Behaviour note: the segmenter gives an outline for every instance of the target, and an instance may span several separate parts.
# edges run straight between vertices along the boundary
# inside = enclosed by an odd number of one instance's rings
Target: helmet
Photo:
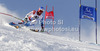
[[[41,15],[43,13],[44,9],[43,7],[40,7],[38,11],[37,10],[37,15]]]
[[[40,7],[39,10],[44,11],[44,7]]]

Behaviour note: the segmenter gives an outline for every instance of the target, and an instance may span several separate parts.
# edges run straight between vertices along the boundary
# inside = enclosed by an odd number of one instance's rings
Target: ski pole
[[[23,21],[23,20],[19,18],[9,14],[0,12],[0,14],[1,14],[5,15],[10,16],[21,21]]]

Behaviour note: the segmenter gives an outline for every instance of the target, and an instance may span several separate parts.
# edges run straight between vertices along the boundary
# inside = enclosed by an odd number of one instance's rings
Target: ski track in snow
[[[51,35],[40,33],[33,32],[27,29],[28,28],[15,29],[15,28],[8,25],[4,26],[6,25],[1,25],[0,28],[0,51],[100,51],[100,46],[86,43],[84,42],[80,42],[76,40],[77,41],[73,40],[72,40],[68,38],[57,36]]]

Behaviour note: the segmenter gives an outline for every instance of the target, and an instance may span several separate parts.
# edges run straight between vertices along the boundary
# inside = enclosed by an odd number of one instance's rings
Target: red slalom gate
[[[45,29],[45,25],[46,19],[52,19],[53,25],[53,32],[54,30],[54,7],[52,7],[52,11],[48,12],[47,11],[47,5],[46,8],[44,21],[44,27]]]

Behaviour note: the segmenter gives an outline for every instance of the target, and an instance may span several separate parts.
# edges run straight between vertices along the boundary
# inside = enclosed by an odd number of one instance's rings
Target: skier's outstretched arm
[[[26,18],[28,18],[31,13],[32,15],[33,11],[29,12],[25,17]]]

